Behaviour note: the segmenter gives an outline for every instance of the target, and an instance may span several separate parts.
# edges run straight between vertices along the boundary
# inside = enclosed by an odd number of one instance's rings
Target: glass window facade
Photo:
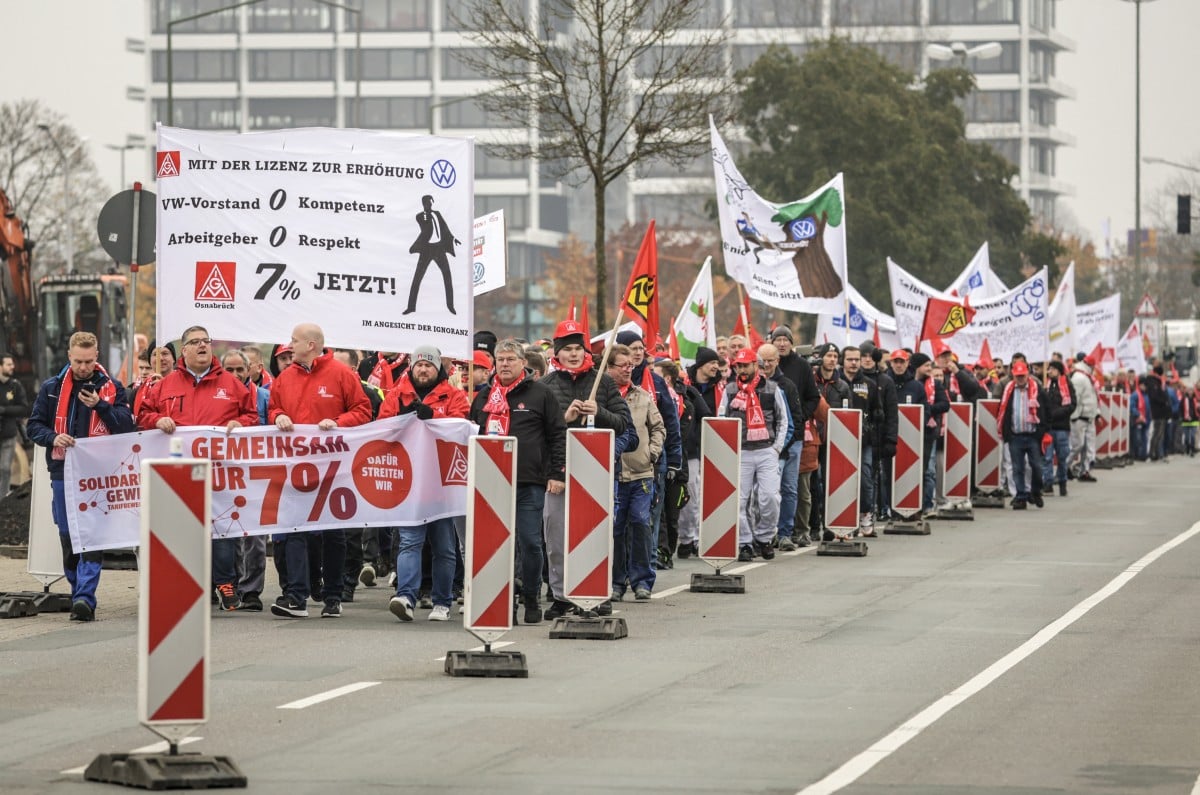
[[[964,112],[968,122],[981,123],[1017,122],[1020,118],[1019,91],[974,91],[965,100]]]
[[[238,54],[236,50],[177,50],[173,52],[174,59],[172,80],[177,83],[188,82],[217,82],[236,81],[238,77]],[[152,81],[164,84],[167,80],[167,52],[155,50],[152,55]]]
[[[441,123],[444,128],[451,129],[471,128],[476,129],[501,128],[513,128],[521,126],[518,122],[502,118],[497,114],[487,111],[474,98],[465,98],[460,101],[442,100],[448,103],[441,107]]]
[[[386,80],[418,80],[429,79],[431,75],[429,53],[428,49],[404,48],[388,49],[375,48],[362,50],[363,81]],[[358,55],[354,49],[347,49],[344,54],[346,80],[356,80]]]
[[[268,0],[262,3],[248,7],[249,30],[253,32],[299,32],[332,30],[334,8],[307,0]]]
[[[817,27],[821,26],[822,0],[739,0],[733,4],[732,24],[739,28]]]
[[[930,24],[983,24],[1014,23],[1019,21],[1019,0],[930,0]]]
[[[327,126],[331,127],[336,125],[335,107],[333,98],[253,98],[249,100],[248,117],[250,129],[274,129],[292,127]]]
[[[1019,141],[1015,139],[983,139],[978,142],[988,145],[1016,168],[1020,167]]]
[[[475,152],[475,175],[479,178],[528,178],[530,164],[528,160],[510,160],[487,152],[484,148],[477,146]]]
[[[748,68],[760,57],[765,53],[770,45],[764,44],[760,45],[737,45],[732,47],[731,56],[732,64],[735,71]],[[787,48],[799,59],[803,59],[807,49],[806,45],[802,43],[787,44]]]
[[[843,26],[919,25],[920,21],[920,0],[831,0],[833,4],[833,25]]]
[[[249,55],[249,80],[254,81],[299,81],[332,80],[334,76],[332,50],[307,50],[273,49],[271,50],[250,50]]]
[[[661,227],[678,226],[695,226],[699,224],[712,224],[705,210],[705,203],[709,196],[697,194],[641,194],[636,197],[635,208],[636,219],[641,223],[653,218]]]
[[[525,195],[483,195],[476,193],[475,198],[475,216],[479,217],[500,210],[504,210],[506,225],[510,228],[523,228],[529,226],[529,197]]]
[[[409,31],[430,29],[430,0],[359,0],[362,11],[362,30],[367,31]],[[347,31],[354,31],[356,23],[355,14],[347,12],[343,23]]]
[[[237,99],[175,98],[173,105],[173,119],[167,120],[167,100],[158,98],[154,102],[154,120],[173,126],[205,130],[238,130],[240,126],[240,115]]]
[[[168,22],[231,5],[228,0],[153,0],[151,7],[152,21],[152,29],[154,33],[167,33]],[[238,29],[239,8],[211,15],[191,22],[173,25],[172,34],[187,33],[211,33],[232,32]]]
[[[1020,58],[1020,43],[1015,41],[1000,42],[1002,50],[999,56],[991,58],[969,58],[967,62],[967,69],[975,74],[1019,74]],[[958,68],[958,58],[945,61],[937,61],[930,58],[930,69]],[[969,48],[986,42],[974,41],[962,42]],[[947,41],[935,42],[945,46],[950,46],[953,42]]]
[[[355,122],[355,97],[349,97],[344,100],[345,119],[347,126],[355,125],[363,128],[412,130],[428,132],[430,124],[430,101],[428,97],[362,97],[362,118]]]

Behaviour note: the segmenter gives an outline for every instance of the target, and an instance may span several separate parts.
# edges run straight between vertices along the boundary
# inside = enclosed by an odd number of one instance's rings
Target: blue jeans
[[[212,584],[215,586],[227,583],[236,586],[239,580],[237,572],[238,543],[239,539],[235,537],[216,539],[212,541],[211,566]]]
[[[1014,499],[1029,501],[1032,492],[1040,495],[1042,486],[1040,434],[1014,434],[1008,442],[1013,468],[1013,476],[1016,492]],[[1030,490],[1025,490],[1026,477],[1025,470],[1027,460],[1031,471],[1031,479]]]
[[[1055,482],[1053,462],[1056,455],[1058,460],[1057,471],[1057,482],[1062,484],[1067,482],[1067,464],[1070,449],[1069,442],[1070,432],[1065,430],[1054,430],[1050,432],[1053,438],[1053,443],[1046,448],[1042,469],[1042,478],[1043,484],[1051,484]]]
[[[302,603],[310,596],[310,577],[308,548],[309,536],[314,536],[314,541],[320,545],[322,560],[322,579],[323,587],[322,600],[341,602],[344,563],[346,548],[345,531],[338,529],[320,531],[296,532],[274,536],[276,548],[283,547],[283,572],[282,589],[285,594]]]
[[[516,523],[517,551],[520,566],[522,589],[521,593],[522,601],[527,604],[537,605],[542,578],[543,558],[542,518],[545,501],[546,486],[538,484],[518,485],[516,499]]]
[[[925,458],[925,468],[923,490],[923,500],[922,511],[929,511],[933,509],[936,497],[937,459],[936,450],[937,452],[938,441],[936,436],[932,437],[927,433],[923,443]]]
[[[1131,453],[1136,460],[1142,461],[1146,460],[1148,453],[1147,445],[1148,439],[1146,431],[1146,425],[1139,422],[1135,419],[1131,422],[1130,431],[1130,441]]]
[[[802,447],[802,443],[798,442],[790,446],[786,456],[780,459],[780,513],[777,529],[780,538],[792,537],[795,527],[795,515],[798,502],[798,484],[799,466]]]
[[[396,595],[408,598],[410,605],[415,604],[422,574],[422,549],[428,536],[432,549],[432,598],[435,605],[450,607],[452,600],[452,591],[457,555],[457,536],[452,518],[444,518],[422,525],[399,528],[399,546],[396,562]]]
[[[650,539],[652,551],[658,549],[662,520],[665,507],[666,477],[665,473],[657,473],[652,482],[652,499],[650,511],[651,523]],[[651,559],[653,567],[658,560],[655,554]]]
[[[876,507],[876,517],[881,518],[887,518],[891,517],[892,477],[895,457],[881,458],[881,464],[878,468],[878,481]]]
[[[864,444],[861,451],[860,488],[860,513],[872,512],[875,501],[876,488],[874,460],[874,447],[869,444]]]
[[[656,576],[651,564],[652,556],[650,520],[650,510],[653,493],[653,479],[645,479],[616,484],[613,533],[614,537],[614,548],[612,565],[614,594],[624,594],[627,581],[634,590],[641,588],[653,589]]]
[[[71,602],[82,600],[94,610],[96,606],[96,592],[101,572],[102,554],[99,550],[77,554],[73,552],[69,531],[65,501],[64,481],[60,480],[52,480],[52,517],[58,529],[63,556],[64,573],[71,588]]]

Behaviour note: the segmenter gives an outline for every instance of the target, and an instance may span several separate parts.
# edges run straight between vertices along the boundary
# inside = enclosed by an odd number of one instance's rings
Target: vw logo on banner
[[[483,281],[485,274],[485,266],[483,262],[475,261],[473,265],[473,283],[477,286]]]
[[[807,216],[792,222],[787,226],[793,240],[798,241],[807,240],[816,236],[816,225],[812,217]]]
[[[443,159],[439,159],[433,163],[430,169],[430,176],[435,185],[444,189],[453,186],[456,180],[456,171],[453,165],[447,160]]]

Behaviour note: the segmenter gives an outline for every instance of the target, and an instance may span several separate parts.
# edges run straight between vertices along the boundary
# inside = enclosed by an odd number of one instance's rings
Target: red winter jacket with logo
[[[372,420],[371,404],[364,392],[357,374],[347,366],[333,359],[332,352],[328,350],[315,360],[310,369],[294,362],[273,379],[268,408],[268,421],[273,424],[281,414],[287,415],[293,423],[314,425],[325,419],[334,419],[339,427],[350,427],[364,424]]]
[[[449,418],[468,418],[470,407],[466,393],[450,384],[446,378],[444,370],[440,370],[437,383],[425,394],[422,402],[432,410],[434,419]],[[387,394],[380,409],[379,419],[397,416],[402,408],[418,397],[408,371],[402,375],[395,386]]]
[[[223,368],[214,356],[210,369],[197,381],[180,357],[175,369],[150,387],[144,386],[142,390],[145,394],[137,415],[137,427],[144,430],[154,429],[160,418],[169,417],[179,426],[224,426],[234,419],[244,426],[258,425],[256,398],[240,379]]]

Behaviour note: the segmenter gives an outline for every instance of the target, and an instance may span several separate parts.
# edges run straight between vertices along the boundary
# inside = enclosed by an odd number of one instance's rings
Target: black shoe
[[[1061,497],[1067,497],[1067,486],[1066,482],[1059,482],[1059,488],[1058,495]]]
[[[345,603],[354,603],[354,589],[346,587],[348,588],[343,588],[341,596],[341,601]]]
[[[555,599],[549,608],[543,614],[544,619],[550,621],[569,615],[575,609],[571,602]]]
[[[71,608],[69,620],[83,622],[89,622],[94,620],[94,610],[85,600],[80,599],[74,601]]]
[[[540,623],[543,618],[543,614],[536,602],[526,604],[523,615],[523,623],[528,625]]]
[[[594,609],[597,616],[612,616],[613,609],[611,601],[604,601]]]
[[[1053,485],[1052,483],[1044,485],[1042,489],[1042,494],[1045,496],[1053,496],[1054,490]]]
[[[418,607],[422,609],[432,609],[433,605],[431,593],[422,591],[418,593]]]
[[[263,605],[261,600],[259,594],[252,592],[248,592],[241,596],[238,608],[240,610],[258,612],[263,612]]]
[[[1093,483],[1097,482],[1097,479],[1089,473],[1081,474],[1078,478],[1079,481]]]
[[[218,600],[217,605],[218,609],[222,611],[233,611],[237,609],[238,603],[234,587],[231,583],[223,583],[213,588]]]
[[[794,543],[799,548],[803,548],[810,547],[812,544],[806,533],[800,533],[795,539]]]
[[[658,550],[658,569],[673,569],[673,557],[670,550],[664,547],[660,547]]]
[[[741,562],[748,562],[752,561],[754,555],[753,548],[748,544],[740,546],[738,561]]]
[[[1041,494],[1035,493],[1031,495],[1030,501],[1039,509],[1044,508],[1044,500]]]
[[[278,598],[275,603],[271,606],[271,611],[273,615],[286,618],[307,618],[309,614],[305,601],[294,599],[285,595]]]
[[[1019,499],[1014,499],[1011,504],[1012,510],[1027,510],[1027,504],[1025,500]]]
[[[337,618],[342,616],[341,602],[339,601],[330,599],[325,601],[324,607],[321,613],[321,618]]]
[[[635,589],[635,599],[638,601],[643,601],[650,600],[652,597],[651,589],[642,587]]]
[[[758,543],[758,551],[761,557],[765,560],[774,560],[776,553],[774,548],[770,542],[764,542],[762,543]]]
[[[695,553],[693,547],[695,545],[688,543],[679,543],[677,550],[677,557],[682,560],[687,559]]]

